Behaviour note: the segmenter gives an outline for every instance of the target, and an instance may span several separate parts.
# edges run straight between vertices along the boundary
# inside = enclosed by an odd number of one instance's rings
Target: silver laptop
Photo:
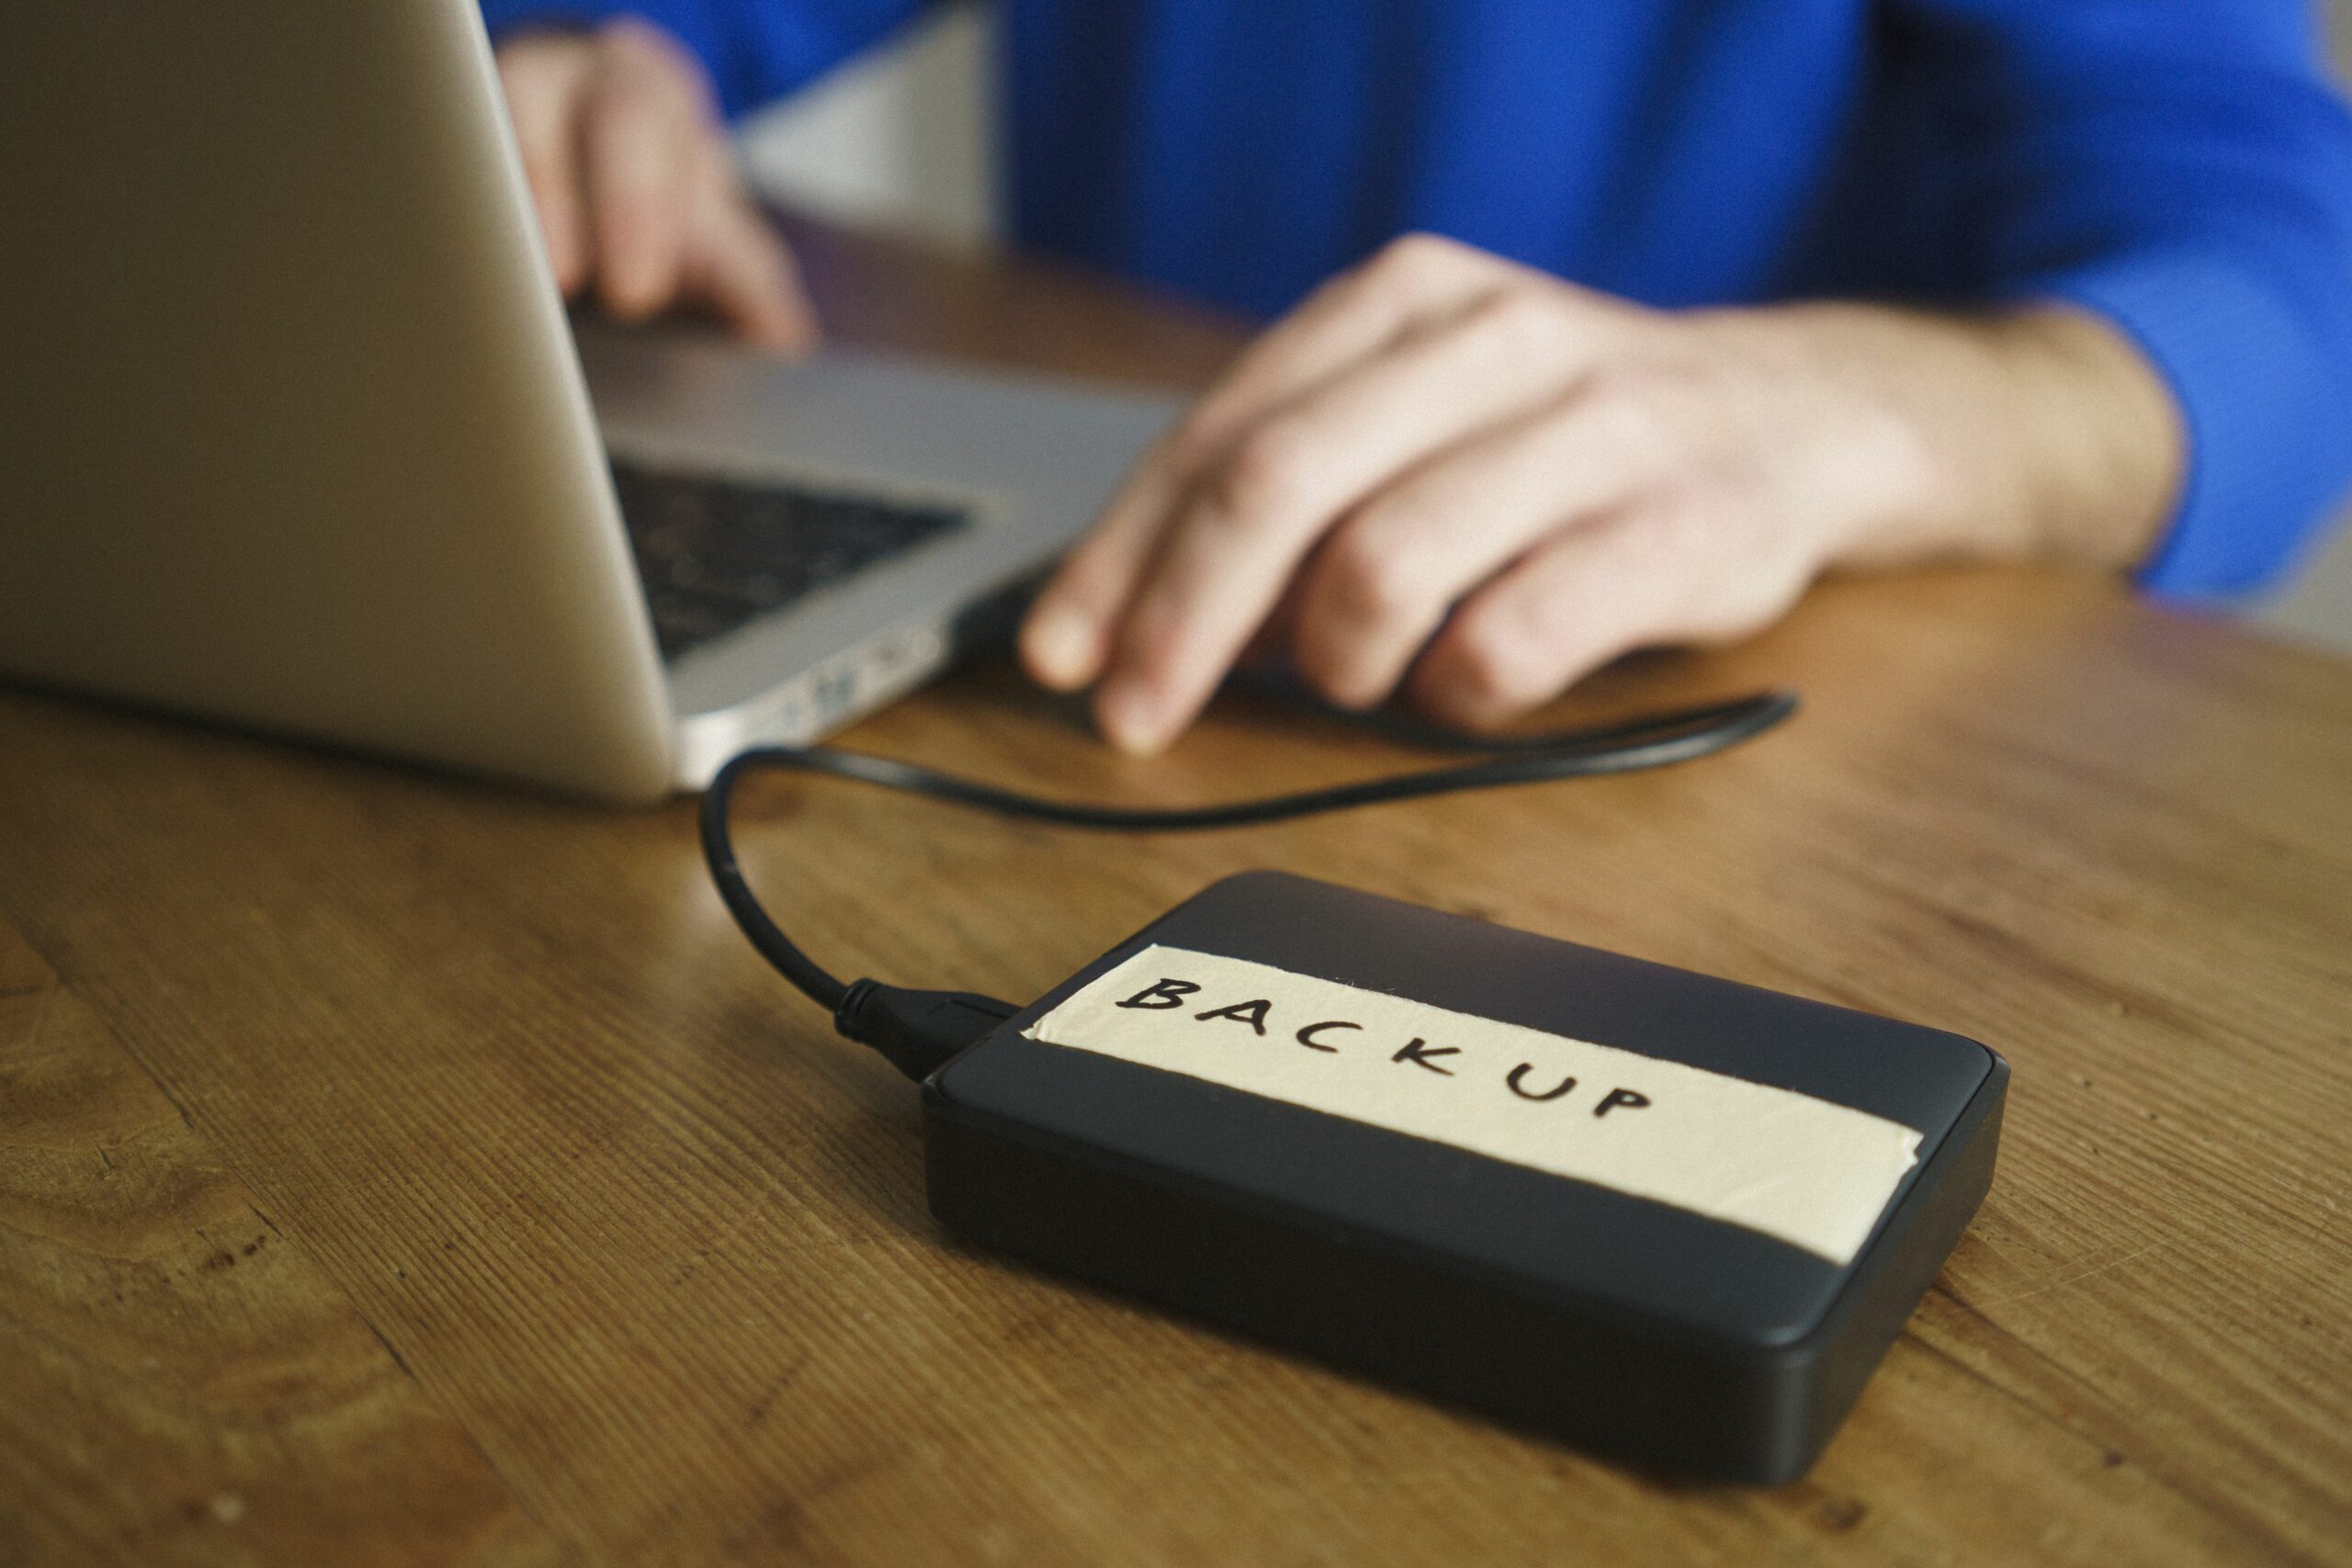
[[[922,682],[1052,562],[1172,410],[1169,400],[832,352],[788,366],[692,333],[571,329],[542,252],[473,0],[112,0],[19,7],[0,47],[0,676],[627,800],[696,786],[743,744],[810,739]]]

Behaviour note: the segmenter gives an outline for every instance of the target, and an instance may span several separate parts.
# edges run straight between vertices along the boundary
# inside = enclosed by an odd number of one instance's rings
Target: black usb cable
[[[743,877],[731,840],[729,807],[735,784],[748,773],[769,770],[820,773],[1046,823],[1107,832],[1182,831],[1263,824],[1365,806],[1472,790],[1656,768],[1712,755],[1770,729],[1797,709],[1793,693],[1770,692],[1604,727],[1522,737],[1477,737],[1386,714],[1347,716],[1385,736],[1423,749],[1477,754],[1482,760],[1289,795],[1188,808],[1151,809],[1101,807],[1034,796],[910,763],[823,747],[757,747],[735,755],[716,774],[701,801],[700,829],[705,858],[722,899],[752,946],[796,987],[832,1014],[840,1033],[876,1049],[909,1077],[920,1080],[1021,1009],[1015,1004],[970,993],[899,987],[866,979],[845,984],[815,963],[774,922]]]

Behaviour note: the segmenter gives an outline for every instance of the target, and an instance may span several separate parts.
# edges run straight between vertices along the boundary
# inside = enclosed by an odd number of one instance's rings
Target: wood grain
[[[797,935],[840,969],[1029,996],[1216,875],[1272,865],[1980,1037],[2017,1069],[1999,1176],[1983,1213],[1812,1478],[1769,1494],[1663,1484],[956,1247],[922,1211],[913,1096],[757,964],[704,885],[685,805],[620,814],[22,693],[0,696],[1,1001],[0,1561],[968,1562],[2352,1562],[2352,668],[2138,604],[2104,580],[1976,570],[1827,585],[1780,629],[1736,651],[1634,660],[1589,683],[1547,723],[1786,682],[1807,695],[1800,719],[1758,744],[1683,770],[1394,807],[1273,829],[1117,841],[1001,822],[833,784],[759,782],[741,802],[748,864]],[[1137,763],[1089,742],[1075,711],[989,666],[862,725],[847,743],[1077,796],[1168,804],[1342,780],[1419,760],[1364,735],[1237,697],[1165,759]],[[1198,380],[1231,348],[1230,333],[1070,277],[802,233],[837,331],[1136,379]]]
[[[0,1483],[10,1505],[0,1516],[0,1562],[554,1562],[553,1538],[531,1519],[466,1431],[435,1405],[391,1348],[225,1167],[93,1012],[63,987],[12,931],[0,926]]]

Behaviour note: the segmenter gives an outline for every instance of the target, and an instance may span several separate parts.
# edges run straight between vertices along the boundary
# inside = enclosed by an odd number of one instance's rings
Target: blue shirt
[[[1012,231],[1021,242],[1268,318],[1398,232],[1437,231],[1590,286],[1664,307],[1856,296],[1953,305],[2066,299],[2103,314],[2133,338],[2171,384],[2190,437],[2182,501],[2143,581],[2170,595],[2223,596],[2255,588],[2294,558],[2352,475],[2352,118],[2326,85],[2313,17],[2297,0],[1003,0]],[[788,92],[915,15],[921,0],[483,0],[493,28],[636,13],[669,28],[707,61],[730,113]]]

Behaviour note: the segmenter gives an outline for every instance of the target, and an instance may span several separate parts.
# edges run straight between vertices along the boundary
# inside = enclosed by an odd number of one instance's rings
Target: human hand
[[[1641,646],[1734,639],[1769,625],[1826,569],[1959,554],[2002,558],[2066,552],[2121,564],[2145,549],[2176,480],[2180,440],[2170,398],[2133,349],[2099,320],[2061,308],[1973,320],[1851,304],[1664,313],[1606,297],[1449,241],[1413,236],[1333,281],[1261,337],[1147,457],[1041,596],[1022,632],[1023,661],[1041,682],[1066,691],[1094,682],[1097,723],[1121,747],[1156,751],[1189,724],[1254,637],[1285,637],[1299,674],[1334,703],[1370,706],[1401,687],[1423,709],[1457,725],[1488,726],[1545,700],[1600,664]]]
[[[812,347],[819,333],[789,253],[745,194],[702,66],[665,32],[634,18],[620,18],[592,31],[535,30],[515,34],[498,45],[498,65],[550,261],[567,299],[593,291],[606,312],[631,321],[678,308],[708,311],[755,345],[785,352]]]

